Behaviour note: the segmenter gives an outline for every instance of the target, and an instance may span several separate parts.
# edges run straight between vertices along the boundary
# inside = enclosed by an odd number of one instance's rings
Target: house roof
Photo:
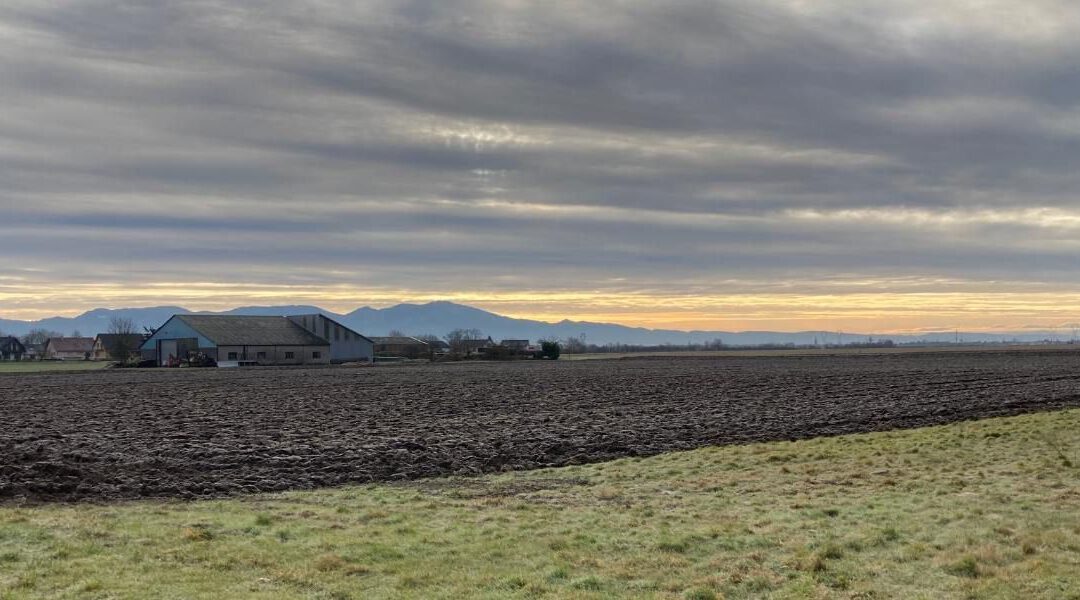
[[[431,340],[426,342],[430,347],[438,349],[449,349],[450,345],[446,341],[440,340]]]
[[[217,345],[314,346],[328,346],[329,342],[313,334],[285,317],[275,316],[205,315],[194,315],[184,314],[173,317],[181,320]]]
[[[386,337],[374,337],[370,338],[375,344],[406,345],[426,345],[428,343],[413,337],[403,336],[388,336]]]
[[[59,338],[50,338],[46,343],[46,347],[51,349],[55,352],[80,352],[85,353],[93,351],[94,342],[94,338],[74,337],[63,337]]]
[[[140,334],[98,334],[97,338],[101,343],[106,352],[112,354],[117,350],[119,345],[124,346],[129,352],[133,352],[139,349],[142,344],[144,337]]]
[[[481,348],[493,345],[493,341],[490,337],[485,339],[465,339],[460,341],[461,346],[467,348]]]

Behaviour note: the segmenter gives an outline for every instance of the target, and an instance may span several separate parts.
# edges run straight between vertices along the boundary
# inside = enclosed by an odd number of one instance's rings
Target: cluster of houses
[[[370,363],[376,360],[427,359],[436,360],[453,354],[462,358],[476,358],[488,355],[531,357],[539,355],[539,347],[531,346],[528,340],[507,340],[497,343],[491,338],[456,340],[453,345],[441,340],[423,340],[408,336],[368,337],[322,314],[283,316],[256,316],[176,314],[148,336],[137,334],[100,334],[95,337],[56,337],[48,339],[40,349],[28,348],[14,337],[0,338],[0,360],[24,360],[28,359],[125,361],[136,360],[160,366],[179,366],[197,363],[224,366],[267,365],[310,365],[352,363]]]
[[[38,360],[91,360],[110,361],[127,360],[133,354],[137,352],[144,339],[141,334],[99,334],[95,337],[55,337],[47,339],[42,345],[26,345],[17,338],[9,336],[0,338],[0,360],[5,361]]]

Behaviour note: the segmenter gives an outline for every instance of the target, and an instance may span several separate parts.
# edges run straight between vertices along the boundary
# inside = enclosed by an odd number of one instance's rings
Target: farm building
[[[431,350],[427,343],[414,337],[402,336],[391,336],[387,337],[373,337],[375,356],[386,357],[396,357],[413,359],[430,357]]]
[[[0,360],[7,361],[18,361],[23,359],[26,354],[26,348],[16,337],[0,337]]]
[[[82,337],[62,337],[60,338],[50,338],[46,341],[43,353],[43,358],[47,360],[86,360],[90,355],[94,346],[94,339]]]
[[[425,340],[429,347],[430,352],[433,358],[445,356],[451,352],[450,344],[442,340]]]
[[[500,342],[500,346],[513,350],[520,351],[524,351],[530,347],[529,340],[525,339],[505,339]]]
[[[322,315],[291,316],[174,315],[141,345],[142,358],[156,360],[159,365],[168,365],[200,353],[219,363],[249,363],[263,365],[327,364],[345,362],[369,362],[373,360],[374,344],[370,339]]]
[[[484,339],[464,339],[459,342],[460,347],[465,356],[481,355],[486,354],[487,350],[496,346],[491,337]]]
[[[142,334],[99,334],[95,337],[91,358],[97,361],[113,360],[118,361],[124,361],[132,357],[139,356],[140,348],[144,338]]]
[[[310,314],[310,315],[288,316],[289,320],[330,343],[330,354],[331,362],[337,363],[354,362],[372,362],[374,355],[374,342],[370,339],[337,322],[321,314]]]
[[[197,315],[173,315],[142,344],[143,357],[156,360],[159,365],[172,365],[200,353],[221,364],[229,362],[265,365],[330,364],[330,343],[284,317],[269,316]]]

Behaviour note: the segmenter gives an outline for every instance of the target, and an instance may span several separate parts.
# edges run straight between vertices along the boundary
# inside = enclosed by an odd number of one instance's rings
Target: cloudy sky
[[[35,318],[105,306],[181,305],[210,309],[252,304],[310,303],[341,310],[447,298],[512,315],[556,320],[564,317],[676,328],[883,331],[962,328],[990,330],[1063,325],[1080,319],[1080,4],[1066,0],[861,1],[845,0],[522,1],[516,0],[160,2],[4,0],[0,13],[0,317]]]

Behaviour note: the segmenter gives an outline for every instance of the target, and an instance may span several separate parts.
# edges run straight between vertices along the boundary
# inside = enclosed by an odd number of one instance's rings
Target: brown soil
[[[930,425],[968,419],[1080,406],[1080,352],[1030,352],[816,357],[657,358],[604,361],[432,365],[368,369],[138,370],[0,376],[0,502],[213,497],[254,492],[575,464],[712,445],[788,439]]]

